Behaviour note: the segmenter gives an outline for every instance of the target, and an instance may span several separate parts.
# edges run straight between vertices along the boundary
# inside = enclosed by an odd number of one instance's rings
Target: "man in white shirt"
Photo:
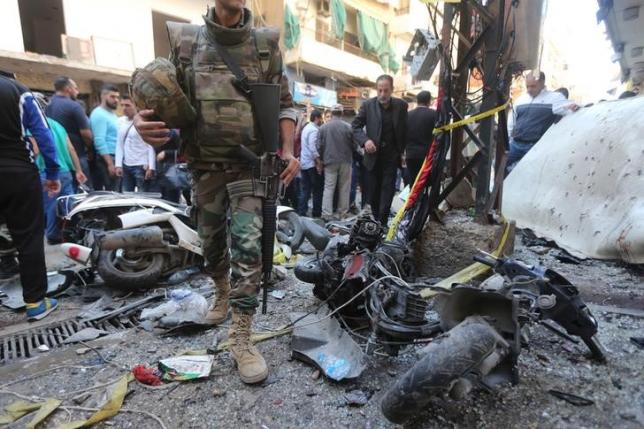
[[[136,190],[140,192],[147,191],[154,177],[156,156],[154,148],[143,141],[133,124],[133,119],[137,112],[135,105],[129,96],[123,95],[121,98],[121,105],[125,116],[119,117],[117,141],[115,156],[116,175],[122,178],[122,192],[132,192]]]
[[[322,174],[323,170],[319,155],[316,146],[319,128],[322,124],[322,113],[314,109],[310,115],[310,121],[303,129],[301,135],[301,153],[300,157],[301,175],[301,189],[298,212],[302,216],[306,216],[308,211],[308,203],[309,199],[313,194],[313,201],[312,216],[318,218],[321,216],[324,179]]]
[[[522,158],[535,144],[558,118],[576,111],[579,107],[559,92],[548,91],[545,87],[545,74],[541,72],[531,72],[526,77],[526,88],[527,92],[520,96],[514,104],[513,109],[508,118],[508,133],[510,140],[510,149],[506,165],[506,173],[507,175]]]

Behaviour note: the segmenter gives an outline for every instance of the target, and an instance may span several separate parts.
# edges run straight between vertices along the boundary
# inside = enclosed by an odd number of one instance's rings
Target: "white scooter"
[[[174,203],[160,199],[158,194],[138,193],[95,192],[58,198],[58,215],[63,221],[63,235],[66,242],[60,246],[65,255],[82,264],[94,266],[107,285],[130,290],[154,287],[161,278],[188,267],[203,267],[202,250],[195,223],[190,215],[191,207]],[[299,246],[304,238],[301,223],[293,208],[278,205],[277,215],[280,238],[295,247]]]

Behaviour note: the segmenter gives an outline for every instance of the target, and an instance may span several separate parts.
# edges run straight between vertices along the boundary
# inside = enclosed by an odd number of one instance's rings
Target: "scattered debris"
[[[139,364],[132,369],[132,373],[135,378],[140,382],[147,385],[156,386],[163,384],[163,383],[160,377],[162,375],[160,371],[143,364]]]
[[[221,389],[215,388],[212,393],[214,397],[221,397],[226,395],[226,391]]]
[[[336,381],[358,377],[365,368],[364,359],[364,354],[360,347],[340,325],[336,319],[328,316],[330,309],[325,304],[317,313],[306,315],[303,319],[304,313],[290,313],[291,320],[296,321],[291,342],[293,356],[298,359],[318,366],[326,376]]]
[[[368,403],[369,398],[367,394],[363,391],[359,390],[353,390],[344,394],[345,404],[349,406],[362,406]]]
[[[640,348],[640,349],[644,349],[644,337],[630,337],[630,341]]]
[[[286,291],[282,290],[274,290],[269,294],[273,297],[279,300],[281,300],[285,297],[286,293]]]
[[[572,394],[551,389],[547,391],[549,393],[557,398],[565,401],[573,405],[578,406],[589,406],[594,404],[594,401],[583,397]]]
[[[63,342],[64,344],[68,344],[89,341],[93,340],[101,336],[109,334],[109,332],[103,330],[89,327],[91,328],[85,328],[79,331],[67,338]]]
[[[177,326],[186,322],[200,322],[204,320],[208,310],[208,304],[205,298],[200,294],[188,289],[175,289],[170,292],[170,300],[156,307],[149,309],[144,309],[141,313],[141,319],[146,320],[157,321],[162,327],[170,327]]]
[[[81,347],[77,349],[76,350],[76,354],[79,355],[83,355],[91,351],[91,349],[87,347]]]
[[[40,352],[48,352],[50,350],[48,346],[44,344],[42,344],[36,348]]]
[[[576,257],[570,254],[564,250],[562,249],[557,250],[559,251],[553,253],[554,257],[561,262],[565,263],[579,265],[582,261],[582,259]]]
[[[319,379],[319,378],[321,374],[319,369],[317,369],[310,375],[311,379],[315,380]]]
[[[175,285],[186,281],[192,276],[201,272],[200,267],[194,266],[176,272],[169,277],[167,281],[168,285]]]
[[[207,377],[209,376],[214,359],[214,355],[185,355],[171,358],[165,359],[159,361],[159,368],[163,374],[162,376],[163,380],[184,381]]]

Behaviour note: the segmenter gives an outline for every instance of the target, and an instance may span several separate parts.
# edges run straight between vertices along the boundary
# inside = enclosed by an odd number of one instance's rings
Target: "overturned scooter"
[[[126,194],[101,192],[74,196],[71,209],[61,215],[66,223],[67,238],[75,242],[62,243],[61,249],[64,254],[77,262],[95,269],[106,284],[112,287],[128,290],[144,289],[156,286],[160,280],[180,270],[192,267],[202,268],[203,264],[201,243],[189,207],[168,202],[149,194]],[[301,227],[292,208],[278,205],[277,217],[283,228],[283,236],[295,243],[301,240]]]
[[[497,274],[478,286],[457,285],[437,296],[435,308],[439,314],[442,328],[445,333],[426,348],[426,354],[385,393],[381,405],[384,414],[391,422],[402,423],[428,405],[432,398],[445,392],[455,399],[463,398],[475,386],[490,388],[502,382],[518,383],[517,361],[521,348],[527,341],[525,328],[531,323],[538,323],[565,339],[575,342],[579,336],[587,346],[596,360],[605,361],[605,353],[596,336],[598,324],[579,295],[577,288],[555,271],[537,266],[530,266],[514,259],[498,258],[485,254],[476,256],[474,260],[492,267]]]

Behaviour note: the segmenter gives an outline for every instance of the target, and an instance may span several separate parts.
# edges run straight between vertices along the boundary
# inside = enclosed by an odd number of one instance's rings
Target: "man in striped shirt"
[[[45,118],[32,93],[25,87],[16,81],[12,74],[0,71],[0,217],[4,218],[17,251],[24,299],[27,310],[27,317],[31,320],[40,320],[57,307],[57,301],[45,297],[47,286],[47,279],[44,250],[44,215],[42,194],[43,190],[53,196],[60,191],[60,183],[58,179],[58,165],[53,137]],[[34,151],[28,133],[34,138],[45,161],[45,179],[42,186],[34,158]]]

